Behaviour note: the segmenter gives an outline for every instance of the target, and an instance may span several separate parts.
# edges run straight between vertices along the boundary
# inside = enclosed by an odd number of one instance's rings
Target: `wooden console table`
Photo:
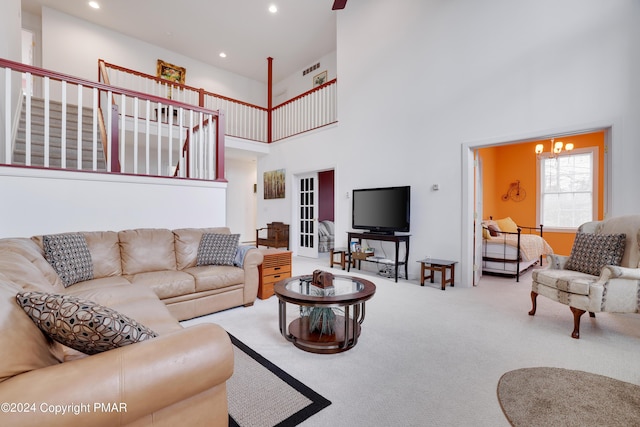
[[[347,258],[348,266],[347,271],[350,271],[351,264],[349,261],[353,260],[351,249],[351,243],[352,239],[356,239],[361,244],[362,240],[389,241],[395,243],[395,256],[394,260],[395,272],[395,281],[398,282],[398,268],[400,265],[404,265],[405,273],[405,278],[408,278],[409,236],[411,235],[391,235],[371,233],[348,232],[348,237]],[[399,261],[399,252],[400,242],[404,242],[406,250],[405,253],[404,261]]]

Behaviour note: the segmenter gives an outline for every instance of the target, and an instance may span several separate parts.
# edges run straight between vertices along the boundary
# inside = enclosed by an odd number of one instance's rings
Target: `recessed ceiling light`
[[[268,10],[272,13],[276,13],[278,10],[277,6],[273,4],[269,6]]]
[[[89,6],[95,9],[99,9],[100,7],[100,6],[97,1],[89,1]]]
[[[218,55],[222,58],[226,58],[227,54],[226,56],[226,53],[222,52]]]

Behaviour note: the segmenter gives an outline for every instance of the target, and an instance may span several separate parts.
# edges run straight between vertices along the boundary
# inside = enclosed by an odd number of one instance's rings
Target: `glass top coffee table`
[[[285,279],[275,284],[274,291],[279,301],[279,328],[282,335],[297,347],[308,352],[328,354],[342,352],[353,348],[357,343],[365,316],[365,302],[375,294],[376,286],[368,280],[344,275],[334,275],[333,286],[321,287],[313,285],[311,275],[304,275]],[[286,307],[288,303],[298,305],[300,309],[300,316],[287,325]]]

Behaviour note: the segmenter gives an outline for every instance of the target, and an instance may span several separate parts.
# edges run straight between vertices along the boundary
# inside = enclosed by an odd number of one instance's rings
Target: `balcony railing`
[[[0,59],[0,77],[3,77],[4,109],[0,122],[5,142],[0,157],[2,164],[79,170],[99,172],[115,172],[157,176],[177,176],[193,178],[224,181],[224,115],[217,111],[167,98],[102,83],[97,83],[7,60]],[[42,88],[42,98],[32,97],[34,87]]]
[[[160,97],[169,97],[173,100],[214,110],[224,111],[226,115],[226,135],[261,142],[270,142],[288,138],[295,135],[317,129],[337,122],[337,80],[335,79],[291,99],[271,109],[262,107],[213,93],[206,90],[176,83],[99,60],[99,67],[104,69],[112,85],[150,94]],[[272,134],[268,135],[269,119],[272,123]]]

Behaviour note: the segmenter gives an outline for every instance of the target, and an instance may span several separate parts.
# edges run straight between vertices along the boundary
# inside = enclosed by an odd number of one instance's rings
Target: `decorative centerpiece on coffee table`
[[[321,335],[330,335],[335,333],[335,322],[336,316],[335,309],[331,307],[301,307],[301,317],[308,317],[309,328],[311,332],[317,332]],[[334,277],[332,273],[319,270],[314,270],[311,284],[315,287],[311,293],[321,296],[330,296],[335,295],[334,281]]]

